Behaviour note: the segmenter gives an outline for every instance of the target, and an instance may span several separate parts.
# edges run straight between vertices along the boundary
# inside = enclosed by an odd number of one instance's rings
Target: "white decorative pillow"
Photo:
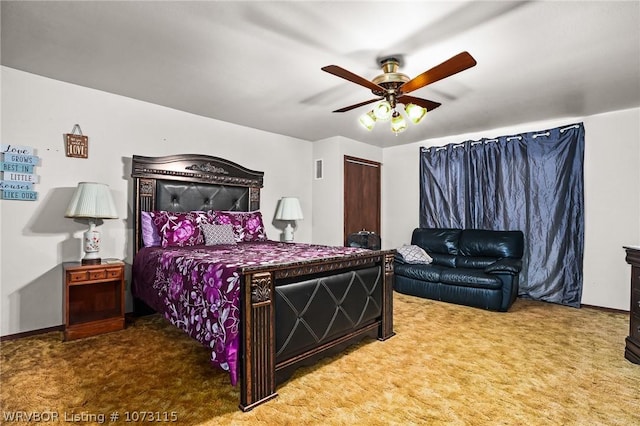
[[[416,245],[404,245],[397,249],[397,253],[401,255],[403,259],[406,263],[419,264],[430,264],[433,260],[422,248]]]
[[[204,223],[200,225],[203,235],[204,233],[205,245],[209,246],[213,245],[230,244],[236,245],[235,235],[231,224],[224,224],[220,225],[214,224],[206,224]]]

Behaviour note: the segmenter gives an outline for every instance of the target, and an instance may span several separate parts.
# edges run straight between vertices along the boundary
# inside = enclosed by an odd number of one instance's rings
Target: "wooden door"
[[[380,231],[381,189],[381,163],[348,156],[344,156],[344,245],[349,234],[363,230],[375,232],[379,235]]]

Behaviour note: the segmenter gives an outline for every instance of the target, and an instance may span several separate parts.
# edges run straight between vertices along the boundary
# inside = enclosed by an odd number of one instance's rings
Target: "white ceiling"
[[[547,119],[583,116],[640,106],[640,1],[529,2],[449,1],[378,2],[166,1],[73,1],[2,1],[1,62],[5,66],[229,122],[312,141],[339,135],[381,147]],[[344,113],[331,113],[336,109],[373,98],[369,90],[322,71],[321,67],[334,63],[369,80],[381,73],[375,58],[402,53],[405,61],[400,71],[413,77],[466,49],[478,61],[476,66],[410,94],[443,103],[418,126],[410,125],[407,131],[395,137],[384,122],[368,133],[356,121],[367,106]]]

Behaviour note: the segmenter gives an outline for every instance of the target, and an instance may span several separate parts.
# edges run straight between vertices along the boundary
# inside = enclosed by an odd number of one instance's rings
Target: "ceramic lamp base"
[[[284,242],[293,242],[294,238],[294,231],[292,226],[291,223],[288,223],[284,230]]]
[[[99,254],[100,244],[100,233],[95,228],[95,223],[90,221],[90,228],[83,235],[85,256],[82,260],[82,264],[97,264],[101,262],[101,259]]]

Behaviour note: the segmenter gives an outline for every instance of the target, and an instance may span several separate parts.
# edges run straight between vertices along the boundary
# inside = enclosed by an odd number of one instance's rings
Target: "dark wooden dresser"
[[[626,339],[625,358],[634,363],[640,364],[640,246],[634,247],[624,247],[626,251],[626,261],[632,266],[631,271],[631,296],[630,319],[630,328],[629,335]]]

